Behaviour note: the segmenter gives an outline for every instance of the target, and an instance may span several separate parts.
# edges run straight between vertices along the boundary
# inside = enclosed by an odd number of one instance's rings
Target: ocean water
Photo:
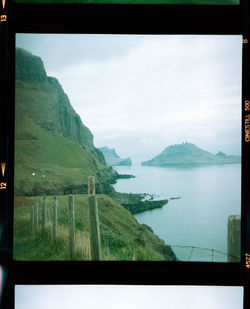
[[[119,192],[143,193],[154,194],[160,199],[179,198],[170,200],[164,207],[136,214],[135,217],[139,223],[144,223],[151,227],[158,236],[171,246],[178,258],[184,261],[206,261],[227,262],[227,222],[230,215],[241,215],[241,164],[228,164],[226,165],[176,166],[168,167],[134,166],[126,166],[114,167],[121,174],[132,174],[137,178],[125,179],[120,179],[114,186],[115,190]]]

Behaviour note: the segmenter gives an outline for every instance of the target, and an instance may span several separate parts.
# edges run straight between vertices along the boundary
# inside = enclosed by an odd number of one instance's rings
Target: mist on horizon
[[[73,107],[80,116],[83,122],[93,133],[95,146],[99,148],[105,146],[116,149],[117,154],[122,157],[131,157],[133,164],[148,160],[162,152],[168,146],[187,141],[214,154],[219,151],[235,155],[241,155],[241,105],[242,39],[240,35],[160,35],[118,35],[24,34],[16,34],[16,45],[25,49],[42,58],[48,75],[58,78]],[[53,53],[49,47],[53,41]]]

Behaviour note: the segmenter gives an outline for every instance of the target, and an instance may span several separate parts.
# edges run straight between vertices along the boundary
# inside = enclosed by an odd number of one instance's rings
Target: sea
[[[156,234],[168,244],[170,245],[178,258],[183,261],[227,262],[227,227],[228,217],[232,215],[241,215],[241,164],[226,164],[224,165],[191,165],[160,167],[135,165],[129,166],[117,166],[113,168],[120,174],[130,174],[135,176],[135,178],[125,179],[119,179],[113,187],[117,192],[136,193],[146,193],[154,196],[155,199],[169,199],[168,203],[161,208],[147,211],[140,213],[134,215],[138,222],[149,225]]]

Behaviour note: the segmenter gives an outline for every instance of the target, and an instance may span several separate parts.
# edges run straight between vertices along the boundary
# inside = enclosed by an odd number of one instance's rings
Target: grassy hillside
[[[48,194],[51,192],[58,193],[74,193],[77,188],[86,193],[87,180],[89,175],[96,176],[97,168],[96,163],[90,154],[77,143],[62,136],[54,135],[36,125],[27,117],[23,116],[22,121],[18,120],[19,116],[17,114],[16,125],[18,127],[15,142],[15,195],[38,195],[44,193]]]
[[[163,240],[159,239],[148,226],[139,224],[129,211],[125,209],[119,204],[107,196],[102,194],[97,196],[98,200],[101,240],[101,260],[154,260],[158,261],[167,260],[177,260],[171,248],[165,245]],[[14,223],[14,260],[29,260],[34,261],[57,260],[69,260],[68,211],[68,197],[64,195],[57,197],[58,201],[58,235],[56,245],[52,244],[52,225],[50,220],[53,196],[47,197],[47,210],[46,233],[42,236],[41,229],[41,219],[39,225],[39,230],[34,236],[30,232],[30,216],[31,204],[42,200],[42,197],[16,198],[15,202]],[[75,213],[76,245],[75,260],[90,260],[89,237],[89,216],[87,195],[74,195]]]

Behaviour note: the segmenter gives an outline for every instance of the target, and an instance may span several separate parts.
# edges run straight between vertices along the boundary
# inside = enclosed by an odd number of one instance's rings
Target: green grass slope
[[[86,193],[86,188],[88,176],[92,175],[98,178],[96,174],[97,170],[97,166],[95,161],[91,155],[77,143],[62,136],[52,134],[48,131],[38,126],[27,116],[17,115],[16,122],[15,157],[15,195],[38,195],[44,193],[49,194],[51,191],[58,194],[69,193],[71,187],[71,193],[74,193],[77,187],[82,193]]]
[[[139,224],[129,211],[125,209],[119,204],[106,195],[97,195],[99,212],[101,247],[101,260],[128,261],[134,260],[161,261],[168,260],[173,262],[176,258],[171,248],[165,245],[163,240],[159,239],[148,226]],[[52,240],[52,228],[51,217],[53,196],[47,196],[46,229],[45,235],[41,231],[41,216],[40,218],[37,232],[32,234],[30,230],[30,217],[31,205],[37,201],[42,201],[42,197],[16,198],[15,202],[14,223],[14,250],[13,255],[15,260],[44,261],[69,260],[68,202],[68,196],[63,195],[57,197],[58,205],[58,232],[55,246]],[[74,195],[75,217],[75,253],[74,260],[90,260],[89,214],[88,205],[88,195]]]

